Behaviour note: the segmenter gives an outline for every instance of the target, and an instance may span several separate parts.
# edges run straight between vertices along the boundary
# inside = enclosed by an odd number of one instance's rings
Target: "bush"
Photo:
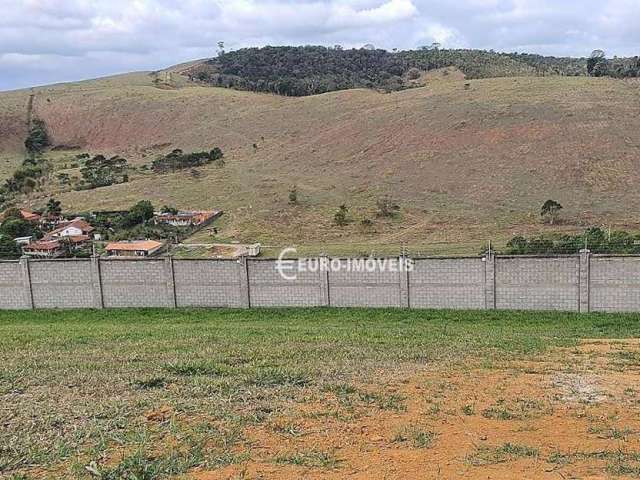
[[[407,76],[409,80],[415,80],[419,79],[421,74],[419,69],[418,71],[418,69],[414,67],[414,68],[409,69],[408,73],[407,71]]]
[[[295,205],[298,203],[298,194],[297,187],[294,186],[289,192],[288,198],[290,204]]]
[[[394,202],[390,196],[385,196],[377,200],[377,208],[378,210],[377,215],[380,217],[385,217],[390,218],[396,216],[400,209],[399,205],[395,202]]]
[[[334,215],[334,221],[336,225],[340,226],[344,226],[348,224],[348,207],[344,204],[339,207],[339,208]]]

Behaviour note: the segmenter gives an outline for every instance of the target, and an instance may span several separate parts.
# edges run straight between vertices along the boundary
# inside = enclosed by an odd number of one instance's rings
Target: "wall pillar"
[[[102,289],[102,281],[100,267],[100,256],[92,256],[91,259],[91,266],[90,264],[91,272],[92,291],[93,297],[93,307],[97,309],[103,309],[104,305]]]
[[[496,258],[494,250],[489,249],[485,255],[484,259],[485,265],[485,308],[489,310],[496,309]]]
[[[579,313],[586,313],[590,312],[590,266],[591,252],[587,249],[580,250],[579,280]]]
[[[330,261],[328,257],[321,257],[317,260],[319,261],[319,266],[318,270],[320,290],[321,300],[321,306],[329,307],[331,303],[330,298],[329,269],[323,269],[323,265],[328,265]]]
[[[400,302],[400,308],[410,308],[409,285],[409,272],[406,266],[407,257],[401,256],[399,259],[399,272]]]
[[[29,257],[22,256],[19,261],[21,267],[22,273],[22,277],[24,297],[24,301],[26,308],[30,309],[34,309],[34,304],[32,287],[30,271],[29,261]]]
[[[177,308],[177,301],[176,294],[175,281],[174,264],[173,257],[170,256],[165,258],[165,276],[166,280],[167,290],[168,307],[173,308]]]
[[[240,296],[241,306],[244,308],[251,308],[250,292],[249,279],[249,261],[247,257],[242,257],[239,261]]]

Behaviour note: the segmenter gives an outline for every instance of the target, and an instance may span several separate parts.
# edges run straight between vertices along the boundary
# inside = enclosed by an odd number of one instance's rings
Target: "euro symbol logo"
[[[297,271],[295,271],[295,261],[285,259],[285,257],[290,256],[294,256],[297,254],[297,250],[294,248],[284,248],[281,252],[276,263],[276,269],[282,278],[288,281],[293,281],[297,280]],[[294,273],[287,273],[292,272]]]

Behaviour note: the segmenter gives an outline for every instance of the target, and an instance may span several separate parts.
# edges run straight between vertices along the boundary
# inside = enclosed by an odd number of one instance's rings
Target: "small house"
[[[46,237],[51,239],[55,238],[80,237],[85,237],[88,239],[90,234],[95,230],[87,221],[80,217],[78,217],[68,222],[64,222],[59,224],[56,229],[48,233]]]
[[[31,242],[23,247],[23,254],[30,257],[41,258],[55,258],[63,256],[65,253],[65,249],[59,240],[41,240],[39,241]]]
[[[20,210],[20,214],[24,220],[25,220],[32,223],[37,223],[42,219],[41,215],[35,212],[29,210],[23,209],[24,210]]]
[[[154,218],[154,223],[159,224],[163,223],[178,227],[198,227],[209,223],[219,217],[223,213],[220,211],[181,211],[175,214],[169,213],[163,213],[157,214]]]
[[[143,241],[110,242],[105,249],[109,257],[150,257],[159,253],[165,245],[160,242],[152,240],[147,240]]]

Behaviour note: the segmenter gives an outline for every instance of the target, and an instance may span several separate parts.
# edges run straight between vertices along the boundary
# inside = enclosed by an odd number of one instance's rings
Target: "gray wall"
[[[640,310],[640,256],[603,256],[583,252],[579,255],[551,257],[512,257],[488,255],[484,257],[415,259],[415,269],[411,272],[359,271],[301,271],[295,281],[284,280],[276,268],[276,261],[259,259],[242,261],[174,259],[170,258],[152,259],[22,260],[14,262],[0,262],[0,309],[66,308],[179,307],[313,307],[317,306],[476,309],[502,309],[624,312]],[[344,265],[348,260],[338,260]]]

